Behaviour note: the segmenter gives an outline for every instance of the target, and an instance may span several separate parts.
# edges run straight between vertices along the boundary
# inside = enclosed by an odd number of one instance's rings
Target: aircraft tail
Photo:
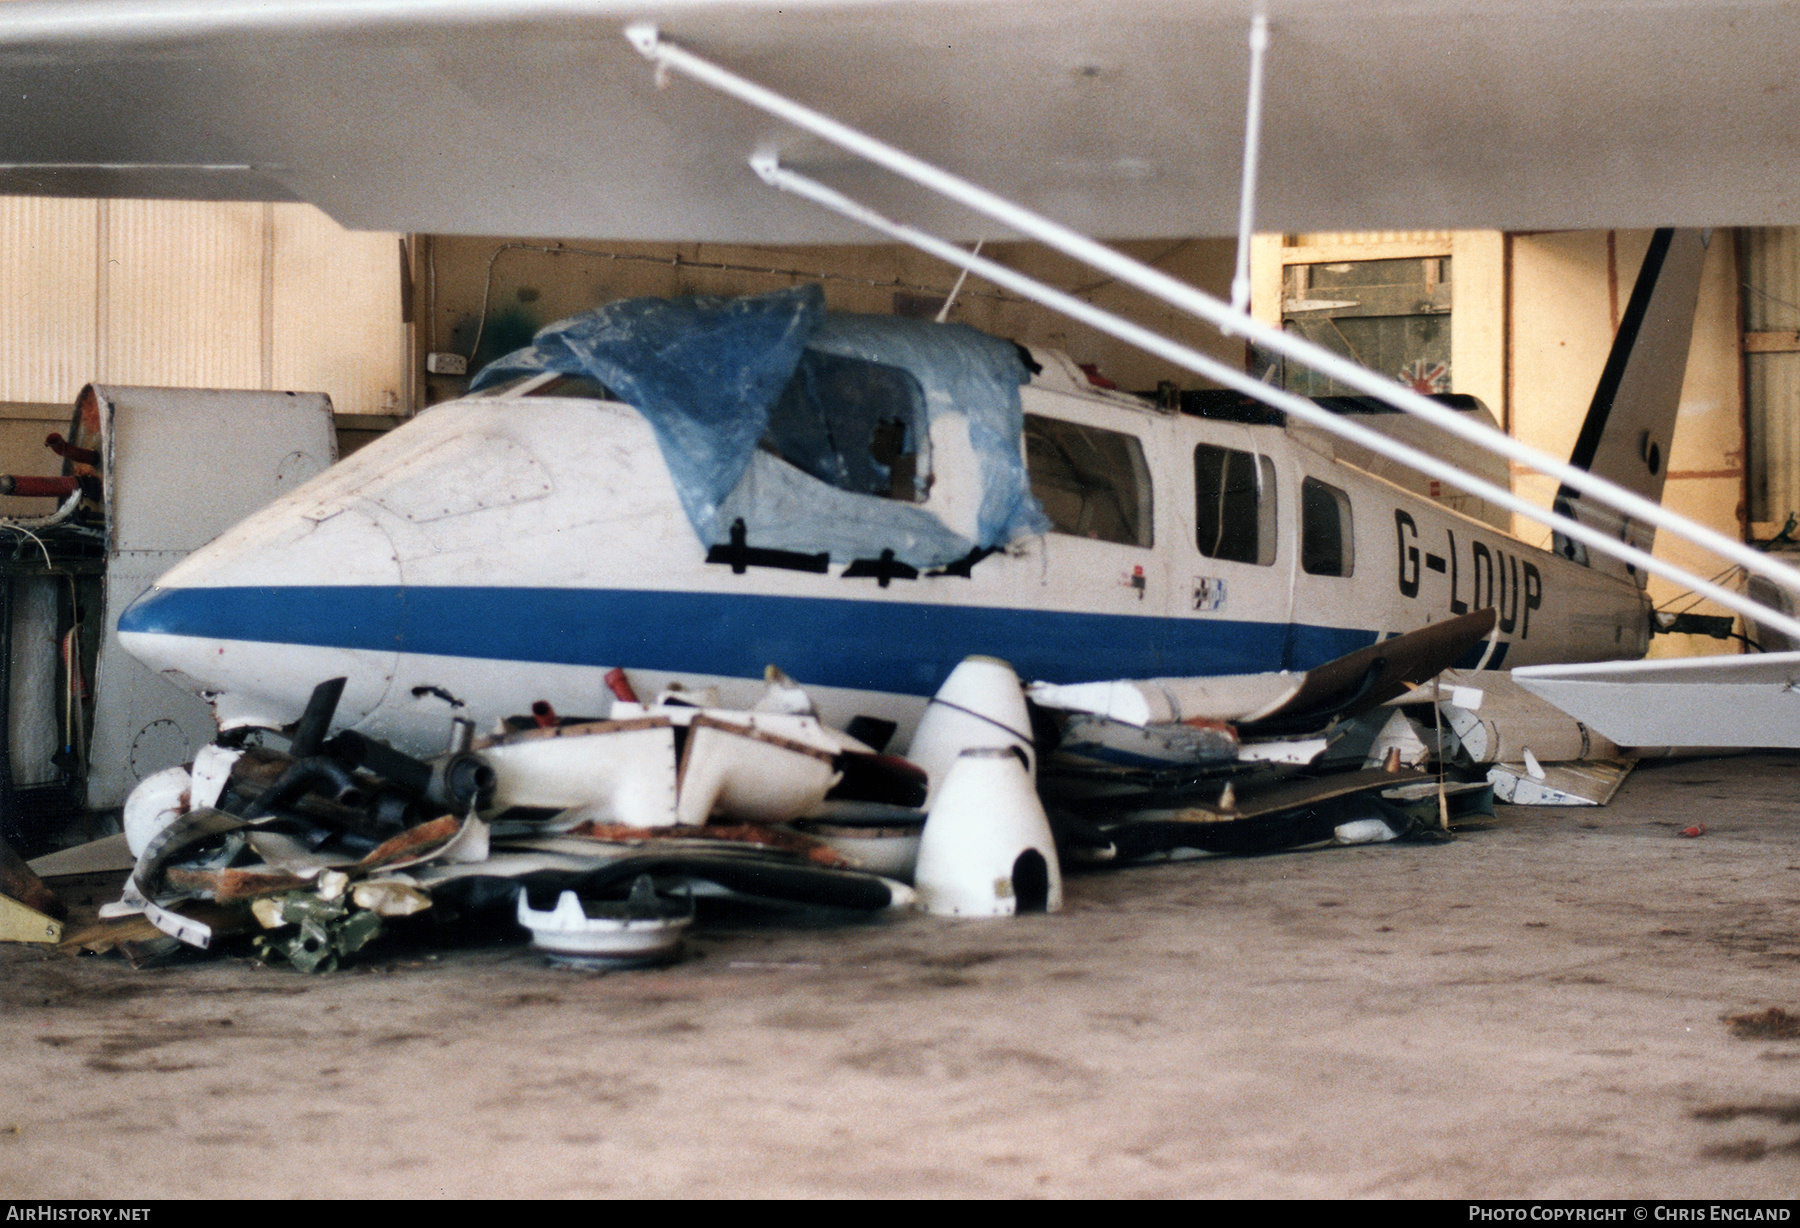
[[[1660,502],[1690,345],[1700,278],[1710,231],[1658,229],[1652,239],[1571,458],[1571,463],[1653,501]],[[1654,543],[1654,526],[1634,521],[1564,485],[1557,491],[1556,510],[1648,552]],[[1595,553],[1591,559],[1585,545],[1556,533],[1554,551],[1577,562],[1634,576],[1640,586],[1648,579],[1631,566]]]

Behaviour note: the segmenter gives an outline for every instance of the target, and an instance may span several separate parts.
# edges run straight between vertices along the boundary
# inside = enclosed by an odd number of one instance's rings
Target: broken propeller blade
[[[347,681],[347,677],[337,677],[320,683],[314,689],[293,734],[290,752],[295,759],[305,759],[317,754],[330,727]]]

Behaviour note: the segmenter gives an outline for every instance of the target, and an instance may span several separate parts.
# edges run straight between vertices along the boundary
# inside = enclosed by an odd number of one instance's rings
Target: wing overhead
[[[788,165],[837,179],[876,207],[949,235],[998,237],[959,212],[822,154],[776,122],[678,79],[661,91],[621,31],[643,20],[736,70],[1084,231],[1109,237],[1235,233],[1250,14],[1266,11],[1271,30],[1264,103],[1259,227],[1291,231],[1800,223],[1800,130],[1792,122],[1790,49],[1800,41],[1800,8],[1729,0],[1617,5],[1544,0],[1376,0],[1351,6],[1296,0],[788,0],[257,0],[17,0],[0,6],[0,193],[310,200],[349,226],[434,232],[774,243],[868,241],[861,229],[766,191],[743,166],[748,154],[773,144]],[[1395,47],[1429,48],[1398,62]]]
[[[1515,668],[1511,676],[1520,685],[1621,746],[1704,748],[1800,748],[1800,652],[1776,653]]]

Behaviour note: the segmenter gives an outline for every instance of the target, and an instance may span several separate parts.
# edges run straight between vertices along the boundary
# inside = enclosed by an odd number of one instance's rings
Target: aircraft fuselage
[[[486,724],[545,699],[565,714],[605,714],[607,671],[620,666],[642,694],[672,683],[718,687],[720,704],[747,705],[762,691],[764,666],[775,663],[812,692],[824,719],[839,724],[858,714],[897,721],[904,737],[952,666],[971,653],[1003,657],[1026,679],[1062,682],[1303,669],[1392,635],[1490,604],[1500,620],[1487,667],[1640,657],[1648,639],[1644,599],[1634,584],[1570,562],[1332,456],[1328,444],[1284,428],[1174,414],[1080,385],[1052,363],[1022,391],[1032,486],[1060,530],[1022,539],[965,567],[915,570],[883,559],[833,559],[820,571],[768,565],[755,540],[703,544],[686,521],[648,423],[625,404],[550,395],[482,394],[434,407],[243,522],[173,569],[120,619],[122,642],[155,670],[212,699],[223,728],[291,723],[320,679],[348,676],[338,721],[419,754],[441,750],[453,715]],[[974,500],[955,441],[934,438],[926,508],[958,526]]]

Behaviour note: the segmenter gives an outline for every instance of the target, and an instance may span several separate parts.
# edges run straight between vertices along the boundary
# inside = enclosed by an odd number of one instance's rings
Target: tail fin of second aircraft
[[[1662,229],[1655,231],[1570,461],[1652,501],[1660,501],[1697,307],[1699,282],[1710,232]],[[1565,485],[1558,490],[1556,510],[1647,551],[1654,542],[1654,526],[1634,521]],[[1634,575],[1641,586],[1647,578],[1628,565],[1596,553],[1590,558],[1585,546],[1559,533],[1555,538],[1555,552],[1580,562]]]

